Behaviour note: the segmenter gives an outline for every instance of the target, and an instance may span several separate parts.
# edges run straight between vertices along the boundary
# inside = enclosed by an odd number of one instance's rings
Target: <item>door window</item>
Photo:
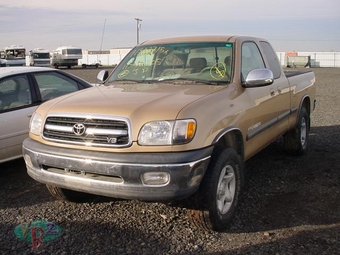
[[[46,101],[50,99],[70,93],[78,90],[78,86],[76,82],[68,77],[56,72],[45,72],[43,73],[38,73],[34,74],[34,76],[37,82],[41,95],[42,101]]]
[[[245,80],[249,72],[254,69],[265,68],[265,65],[260,52],[257,46],[254,42],[246,42],[242,44],[242,60],[241,64],[242,80],[243,82]]]
[[[28,80],[26,75],[20,75],[2,79],[0,82],[0,110],[12,109],[32,104],[31,93]]]

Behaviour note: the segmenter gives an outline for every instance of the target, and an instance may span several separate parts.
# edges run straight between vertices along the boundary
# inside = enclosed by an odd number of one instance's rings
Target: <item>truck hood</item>
[[[161,83],[163,84],[142,84],[130,84],[103,86],[97,86],[71,94],[49,101],[44,104],[48,109],[49,113],[75,113],[98,114],[106,114],[127,117],[132,119],[141,115],[149,115],[150,119],[154,120],[161,119],[175,119],[179,112],[187,105],[207,95],[226,87],[224,86],[200,84],[185,84],[178,85]]]

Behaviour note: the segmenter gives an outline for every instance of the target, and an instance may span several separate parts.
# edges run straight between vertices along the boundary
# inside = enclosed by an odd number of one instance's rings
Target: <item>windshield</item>
[[[8,50],[5,50],[7,60],[8,59],[21,59],[25,58],[25,49],[7,49]]]
[[[50,58],[50,54],[48,53],[40,53],[37,52],[30,54],[34,57],[32,58],[39,59],[48,59]]]
[[[172,44],[150,45],[144,45],[138,46],[131,50],[128,54],[117,67],[109,78],[107,82],[118,81],[147,82],[156,81],[160,82],[166,80],[192,81],[212,84],[222,84],[229,83],[232,72],[233,54],[233,45],[230,43],[208,43],[188,43]]]

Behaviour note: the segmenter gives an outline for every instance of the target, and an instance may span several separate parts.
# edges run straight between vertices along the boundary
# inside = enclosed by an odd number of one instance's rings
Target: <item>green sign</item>
[[[15,227],[14,232],[15,236],[21,240],[27,242],[32,242],[32,248],[35,249],[39,248],[44,243],[49,242],[55,240],[61,236],[62,231],[60,227],[55,223],[43,220],[38,220],[31,222],[26,222],[22,221],[19,225]]]

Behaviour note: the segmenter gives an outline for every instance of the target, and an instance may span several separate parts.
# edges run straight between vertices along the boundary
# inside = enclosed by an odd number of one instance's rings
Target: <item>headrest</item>
[[[207,64],[207,62],[205,58],[191,58],[189,62],[190,66],[193,67],[202,67],[202,68],[206,66]]]
[[[226,58],[225,56],[224,62],[226,65],[230,65],[231,61],[231,56],[227,56]]]

